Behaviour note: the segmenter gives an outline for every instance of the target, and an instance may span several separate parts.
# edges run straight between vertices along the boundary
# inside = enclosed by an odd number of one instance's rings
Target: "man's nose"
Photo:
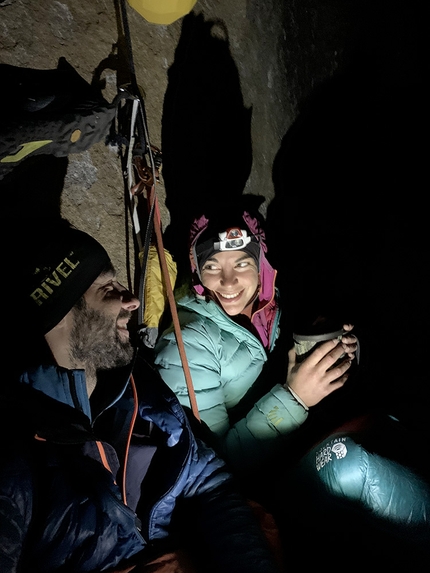
[[[123,295],[122,302],[122,306],[126,309],[130,311],[134,311],[140,306],[140,302],[137,297],[136,297],[131,293],[127,290]]]
[[[140,302],[136,296],[131,293],[128,289],[118,283],[118,284],[121,289],[121,299],[122,307],[127,310],[131,312],[135,310],[140,306]]]

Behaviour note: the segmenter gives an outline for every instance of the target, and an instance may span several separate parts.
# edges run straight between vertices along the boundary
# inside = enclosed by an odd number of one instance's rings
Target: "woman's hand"
[[[329,394],[343,386],[348,377],[348,370],[357,347],[356,336],[347,333],[341,340],[330,340],[320,345],[301,363],[296,364],[296,354],[293,347],[288,354],[289,361],[286,388],[290,388],[302,401],[308,407],[314,406]],[[331,368],[345,352],[345,360],[335,367]],[[346,330],[351,330],[351,325],[346,325]]]
[[[344,346],[345,352],[352,361],[356,357],[356,353],[358,349],[358,340],[356,336],[349,332],[353,329],[353,325],[349,324],[344,324],[343,328],[345,332],[342,338],[342,342]]]

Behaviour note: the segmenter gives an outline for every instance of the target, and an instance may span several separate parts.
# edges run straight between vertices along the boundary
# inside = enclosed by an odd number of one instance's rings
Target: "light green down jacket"
[[[267,359],[266,351],[256,336],[235,322],[213,301],[190,294],[178,300],[177,305],[183,340],[200,416],[217,437],[220,453],[234,469],[243,472],[260,466],[284,443],[284,438],[301,425],[307,419],[307,412],[283,386],[285,380],[274,380],[270,391],[254,403],[250,404],[246,416],[231,425],[228,412],[238,404],[257,379]],[[178,397],[182,405],[191,407],[185,378],[173,326],[160,337],[155,349],[155,362],[163,379]],[[280,311],[274,324],[270,346],[272,351],[277,335]]]

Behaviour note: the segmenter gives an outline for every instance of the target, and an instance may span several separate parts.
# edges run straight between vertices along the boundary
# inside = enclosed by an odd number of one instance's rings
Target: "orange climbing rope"
[[[200,420],[193,384],[184,345],[171,281],[163,242],[161,222],[156,187],[159,180],[159,170],[161,163],[161,151],[150,144],[144,101],[141,90],[137,83],[134,67],[130,34],[127,16],[126,0],[121,0],[121,11],[123,30],[128,48],[128,62],[131,81],[129,86],[121,88],[124,97],[120,113],[128,119],[128,127],[126,137],[127,143],[124,150],[120,147],[128,211],[132,221],[137,247],[142,255],[141,259],[141,275],[139,293],[140,303],[140,327],[144,326],[143,319],[145,304],[145,286],[149,248],[154,234],[156,239],[156,244],[166,295],[174,325],[174,329],[186,382],[192,411],[195,417]],[[142,233],[141,220],[139,216],[138,201],[145,193],[148,211],[145,234]]]

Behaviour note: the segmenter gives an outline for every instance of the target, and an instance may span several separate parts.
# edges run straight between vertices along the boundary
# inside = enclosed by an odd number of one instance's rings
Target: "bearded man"
[[[19,352],[8,357],[11,366],[5,376],[0,398],[0,427],[3,437],[0,448],[0,569],[2,573],[63,573],[148,571],[273,573],[279,570],[252,511],[233,487],[231,476],[213,450],[194,437],[182,406],[148,363],[136,354],[127,326],[139,302],[118,280],[106,250],[95,239],[60,220],[34,228],[22,252],[13,241],[14,271],[3,265],[17,284],[15,304],[10,304],[4,323],[21,327]],[[14,335],[6,337],[16,343]]]

